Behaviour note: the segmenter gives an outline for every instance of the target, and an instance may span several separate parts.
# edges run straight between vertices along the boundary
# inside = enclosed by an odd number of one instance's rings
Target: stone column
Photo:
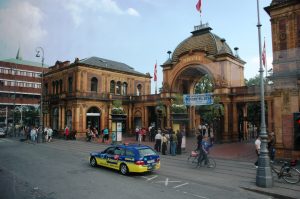
[[[273,114],[272,114],[273,112],[272,107],[273,109],[272,102],[273,101],[269,100],[267,101],[268,111],[268,123],[267,130],[269,133],[273,131]]]
[[[228,105],[229,107],[229,103],[224,103],[224,131],[222,133],[222,142],[229,142],[230,138],[229,140],[229,120],[228,115],[229,115],[228,113],[229,109]]]
[[[244,116],[243,124],[244,122],[243,128],[244,126],[243,131],[243,136],[244,140],[249,140],[250,136],[249,137],[248,126],[247,128],[248,124],[248,121],[244,119],[247,118],[247,105],[246,103],[243,107],[243,118]]]
[[[73,123],[74,128],[72,129],[78,131],[79,131],[79,124],[80,116],[79,118],[80,111],[80,107],[79,109],[78,104],[76,104],[74,108],[74,117],[75,115],[74,119],[75,119]]]
[[[128,119],[127,117],[128,121],[128,128],[131,134],[132,130],[132,124],[133,116],[133,112],[132,108],[133,110],[132,103],[130,103],[129,106],[128,115]]]
[[[171,114],[170,105],[167,105],[166,108],[166,116],[167,122],[166,126],[169,127],[171,127]],[[164,129],[164,126],[163,127]]]
[[[239,137],[238,126],[239,128],[238,122],[238,118],[237,103],[233,103],[233,109],[232,113],[233,121],[233,128],[232,137],[232,141],[236,142],[239,141]]]

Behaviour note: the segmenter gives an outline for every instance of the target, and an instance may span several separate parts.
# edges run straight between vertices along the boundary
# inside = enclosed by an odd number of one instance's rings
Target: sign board
[[[183,103],[186,105],[212,105],[213,103],[213,94],[211,93],[206,93],[202,94],[198,94],[188,95],[183,95]]]
[[[122,123],[121,122],[117,122],[117,140],[115,141],[122,141]]]

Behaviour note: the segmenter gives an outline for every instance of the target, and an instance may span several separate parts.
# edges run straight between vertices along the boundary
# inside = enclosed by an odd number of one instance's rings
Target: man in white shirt
[[[255,145],[257,157],[259,158],[261,143],[260,135],[259,137],[258,135],[255,141]],[[258,158],[257,161],[254,163],[256,168],[258,168]]]

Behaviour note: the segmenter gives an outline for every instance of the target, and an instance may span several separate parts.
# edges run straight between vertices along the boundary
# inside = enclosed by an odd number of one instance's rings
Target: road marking
[[[184,186],[190,184],[188,183],[183,183],[185,184],[181,184],[173,187],[174,188],[176,188]]]
[[[209,199],[209,198],[202,196],[194,194],[191,194],[191,195],[196,197],[205,199]]]
[[[164,183],[166,187],[167,186],[168,186],[169,183],[178,183],[182,181],[169,181],[169,180],[167,177],[165,181],[158,181],[154,183]]]
[[[148,181],[152,180],[158,177],[158,175],[156,175],[150,178],[146,178],[148,177],[143,176],[144,179],[145,177],[147,181]]]

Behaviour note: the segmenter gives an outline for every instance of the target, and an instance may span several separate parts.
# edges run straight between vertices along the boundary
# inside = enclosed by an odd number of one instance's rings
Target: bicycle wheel
[[[299,171],[294,168],[290,167],[285,169],[284,169],[283,173],[282,176],[283,174],[283,179],[287,182],[291,184],[295,184],[299,182],[300,180],[300,175]]]
[[[210,157],[208,157],[208,163],[207,167],[210,168],[215,168],[216,167],[216,163],[214,159]]]
[[[197,157],[189,156],[187,160],[187,162],[193,164],[197,163],[197,158],[199,157],[195,156]]]

